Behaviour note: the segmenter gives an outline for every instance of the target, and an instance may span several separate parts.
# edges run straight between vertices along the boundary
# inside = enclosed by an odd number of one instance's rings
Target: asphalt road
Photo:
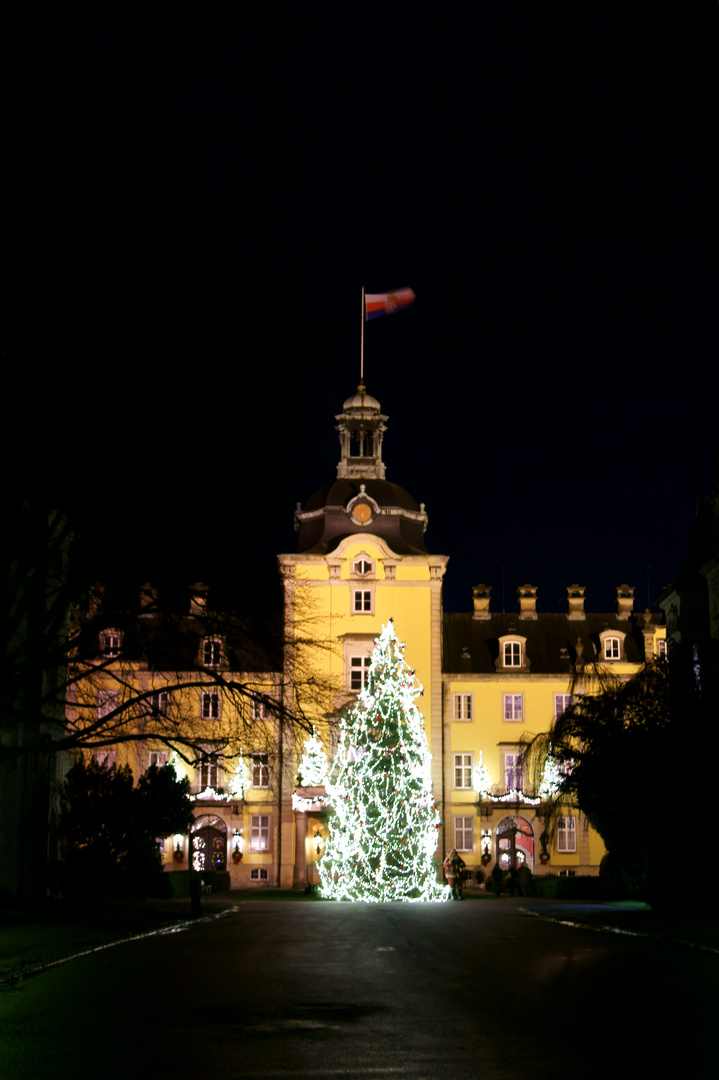
[[[521,900],[487,900],[439,905],[363,905],[324,903],[276,903],[260,900],[240,905],[233,914],[75,959],[27,980],[0,987],[0,1074],[5,1080],[181,1076],[315,1080],[405,1080],[586,1077],[689,1074],[708,1067],[713,1058],[719,956],[672,942],[576,929],[523,914]]]

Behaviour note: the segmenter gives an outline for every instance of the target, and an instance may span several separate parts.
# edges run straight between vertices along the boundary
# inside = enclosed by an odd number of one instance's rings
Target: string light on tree
[[[327,786],[333,805],[325,854],[319,864],[323,895],[334,899],[360,901],[439,901],[447,899],[447,888],[438,882],[434,854],[437,846],[440,821],[433,797],[430,767],[431,759],[422,716],[413,701],[423,690],[404,658],[404,646],[398,641],[391,619],[375,643],[365,687],[340,725],[338,750]]]
[[[250,778],[248,768],[241,753],[240,753],[234,773],[229,785],[229,791],[232,798],[239,799],[243,799],[244,791],[249,785]]]
[[[483,760],[482,750],[479,751],[479,759],[473,770],[472,782],[474,790],[477,792],[481,799],[487,799],[491,784],[491,779],[488,767]]]
[[[304,742],[304,752],[299,767],[298,772],[301,786],[314,787],[323,786],[327,779],[329,771],[329,763],[320,739],[315,733],[313,727],[311,737]]]
[[[551,753],[548,753],[544,763],[542,775],[539,788],[539,794],[542,799],[553,799],[559,791],[562,775],[559,765]]]

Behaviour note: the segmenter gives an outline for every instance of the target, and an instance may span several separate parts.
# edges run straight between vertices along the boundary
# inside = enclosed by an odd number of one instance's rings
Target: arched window
[[[522,650],[520,641],[505,641],[503,645],[503,663],[505,667],[517,667],[521,666],[522,660]]]
[[[515,632],[510,627],[510,633],[500,636],[498,640],[499,651],[495,665],[498,672],[516,672],[520,671],[525,672],[530,669],[530,663],[527,651],[527,638]]]
[[[606,629],[599,634],[600,644],[600,656],[603,661],[620,661],[626,659],[624,644],[625,644],[625,635],[622,631]]]

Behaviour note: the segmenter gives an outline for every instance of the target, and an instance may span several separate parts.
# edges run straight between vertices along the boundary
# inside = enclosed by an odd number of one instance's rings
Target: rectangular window
[[[361,691],[367,684],[368,675],[371,662],[371,656],[350,656],[350,688],[354,691]]]
[[[216,791],[221,787],[221,766],[219,753],[208,747],[203,749],[202,756],[197,767],[197,780],[198,790],[201,791],[210,788]]]
[[[515,752],[507,752],[504,757],[505,789],[523,791],[523,771],[522,754]]]
[[[263,698],[251,701],[251,716],[254,721],[265,720],[270,719],[271,714],[269,702]]]
[[[518,642],[504,642],[504,666],[521,666],[521,644]]]
[[[554,694],[554,714],[555,718],[559,717],[565,710],[569,708],[572,702],[572,694]]]
[[[156,766],[159,768],[164,767],[167,763],[168,755],[166,751],[149,751],[149,766]]]
[[[472,767],[472,754],[454,754],[454,787],[461,789],[471,789],[472,785],[471,781]]]
[[[254,787],[261,788],[269,788],[269,754],[257,754],[252,756],[252,783]]]
[[[514,721],[521,722],[523,719],[523,694],[504,694],[504,704],[503,719],[506,721]]]
[[[576,852],[576,819],[573,815],[568,817],[560,817],[558,820],[557,843],[557,849],[559,853],[572,853]]]
[[[453,698],[454,705],[453,712],[453,719],[456,721],[471,721],[473,717],[472,706],[473,702],[472,700],[473,696],[470,692],[466,694],[455,694]]]
[[[269,815],[253,815],[251,818],[251,836],[250,847],[252,851],[256,852],[269,850]]]
[[[119,690],[100,690],[98,696],[98,717],[103,718],[109,715],[118,707],[119,699]]]
[[[219,692],[215,691],[203,691],[202,696],[202,719],[215,719],[219,718]]]
[[[251,871],[250,880],[257,882],[267,882],[269,877],[267,869],[262,868],[253,868]]]
[[[169,702],[169,693],[164,691],[154,692],[149,697],[151,711],[157,715],[163,714],[167,709]]]
[[[457,851],[471,852],[473,849],[473,818],[469,816],[454,818],[454,846]]]
[[[372,613],[372,590],[355,589],[354,592],[353,609],[354,613]]]
[[[666,658],[667,654],[667,643],[666,639],[657,639],[657,656]]]

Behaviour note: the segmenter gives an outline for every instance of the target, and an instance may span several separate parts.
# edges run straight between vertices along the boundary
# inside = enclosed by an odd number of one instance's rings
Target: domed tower
[[[384,539],[397,555],[428,554],[424,541],[428,518],[423,504],[418,505],[407,491],[385,479],[386,468],[382,458],[382,443],[388,417],[382,414],[379,401],[367,393],[364,383],[360,383],[356,394],[346,399],[341,413],[336,416],[341,452],[336,481],[321,488],[312,495],[303,509],[299,503],[295,515],[295,527],[298,533],[298,551],[318,554],[331,552],[342,539],[353,534],[371,533]]]
[[[428,553],[424,540],[428,514],[406,490],[386,479],[381,447],[387,419],[378,402],[361,384],[336,417],[341,452],[335,479],[315,492],[294,514],[299,546],[294,553],[277,556],[285,595],[285,639],[287,646],[284,684],[288,711],[300,707],[310,720],[327,751],[332,745],[339,716],[346,711],[366,683],[375,640],[390,618],[405,647],[405,654],[425,690],[421,703],[432,755],[432,771],[436,797],[442,789],[442,583],[448,557]],[[306,884],[315,851],[308,839],[323,832],[322,807],[309,790],[301,789],[293,804],[295,832],[283,833],[282,853],[296,852],[295,866],[283,868],[283,883]]]

